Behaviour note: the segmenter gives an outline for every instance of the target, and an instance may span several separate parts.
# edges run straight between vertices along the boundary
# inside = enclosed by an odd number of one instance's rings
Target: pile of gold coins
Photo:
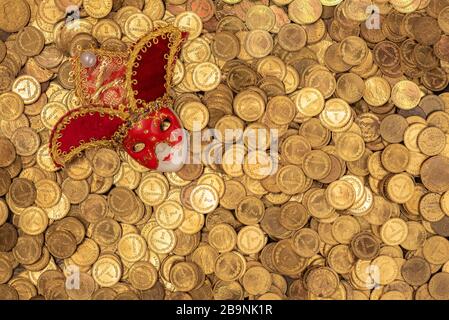
[[[0,299],[186,299],[239,299],[262,300],[285,299],[383,300],[398,299],[449,299],[449,94],[447,90],[449,75],[449,0],[0,0]],[[189,155],[196,160],[176,173],[149,172],[120,150],[89,149],[61,170],[53,166],[48,145],[51,129],[66,112],[81,105],[74,88],[70,58],[91,47],[122,51],[153,29],[171,24],[190,32],[176,67],[171,94],[175,100],[174,109],[191,134],[213,128],[222,133],[231,128],[242,135],[228,139],[204,139],[202,147]],[[244,135],[249,129],[279,132],[279,145],[274,162],[269,136],[257,138],[258,151]],[[235,143],[243,137],[244,145]]]

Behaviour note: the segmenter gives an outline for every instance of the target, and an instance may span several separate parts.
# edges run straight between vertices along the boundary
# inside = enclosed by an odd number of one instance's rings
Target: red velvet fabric
[[[141,51],[140,54],[142,58],[140,61],[136,61],[140,64],[137,68],[132,69],[137,72],[133,79],[137,80],[137,84],[132,85],[134,90],[138,91],[135,99],[141,99],[147,102],[151,102],[164,95],[166,91],[164,84],[166,83],[165,77],[166,73],[165,67],[167,66],[167,60],[163,57],[169,54],[170,50],[168,46],[169,40],[168,38],[164,39],[160,38],[157,44],[153,43],[149,49],[145,52]]]
[[[110,140],[114,134],[124,122],[121,118],[98,112],[91,112],[79,117],[72,118],[77,111],[76,109],[66,114],[59,122],[60,124],[70,118],[70,121],[63,130],[60,131],[61,137],[56,141],[60,143],[58,149],[62,152],[70,152],[71,150],[81,146],[84,144],[92,141],[92,139],[99,140]],[[52,150],[53,144],[53,137],[56,131],[53,131],[50,141],[50,150]],[[60,165],[62,164],[57,161],[56,157],[54,157],[55,162]]]
[[[166,81],[165,77],[167,72],[166,68],[170,67],[167,58],[171,50],[169,46],[170,40],[167,35],[164,39],[159,36],[157,44],[153,43],[149,49],[144,52],[140,51],[141,60],[138,60],[139,66],[133,69],[137,74],[132,78],[137,80],[137,84],[132,85],[133,89],[138,91],[135,99],[141,99],[146,102],[151,102],[163,96],[168,91],[165,87]],[[188,37],[188,33],[184,32],[182,34],[182,39],[184,40]],[[174,62],[171,67],[174,68]]]

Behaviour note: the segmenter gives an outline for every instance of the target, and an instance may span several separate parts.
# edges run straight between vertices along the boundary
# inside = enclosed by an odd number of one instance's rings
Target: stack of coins
[[[394,299],[449,299],[449,5],[445,0],[43,0],[0,0],[0,299],[105,299],[109,300],[190,299],[270,300],[277,299],[389,300]],[[189,162],[177,173],[151,172],[130,158],[123,150],[89,149],[60,170],[53,165],[48,145],[51,129],[67,111],[80,107],[69,59],[91,47],[123,52],[146,33],[170,23],[190,33],[176,64],[171,94],[175,101],[173,108],[191,135],[200,134],[200,147],[190,149]]]

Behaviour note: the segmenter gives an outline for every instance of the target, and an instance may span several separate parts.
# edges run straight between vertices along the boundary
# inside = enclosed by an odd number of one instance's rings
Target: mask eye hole
[[[145,144],[143,143],[138,143],[133,146],[133,151],[137,153],[140,152],[145,149]]]
[[[160,130],[163,132],[167,131],[171,126],[171,123],[169,119],[165,119],[161,122],[160,126]]]

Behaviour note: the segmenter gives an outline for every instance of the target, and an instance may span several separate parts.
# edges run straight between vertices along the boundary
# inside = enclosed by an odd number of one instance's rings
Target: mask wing
[[[138,112],[142,107],[146,110],[153,109],[157,103],[168,97],[168,93],[170,88],[175,65],[182,43],[187,38],[187,33],[181,31],[177,28],[173,26],[168,26],[156,30],[141,39],[134,47],[130,54],[130,59],[127,70],[126,81],[127,87],[129,91],[129,103],[131,111]]]
[[[62,166],[82,151],[91,147],[106,146],[113,147],[113,136],[126,121],[127,116],[126,113],[108,108],[93,107],[83,107],[71,111],[64,116],[56,125],[53,130],[50,139],[50,148],[53,159],[56,165]]]

